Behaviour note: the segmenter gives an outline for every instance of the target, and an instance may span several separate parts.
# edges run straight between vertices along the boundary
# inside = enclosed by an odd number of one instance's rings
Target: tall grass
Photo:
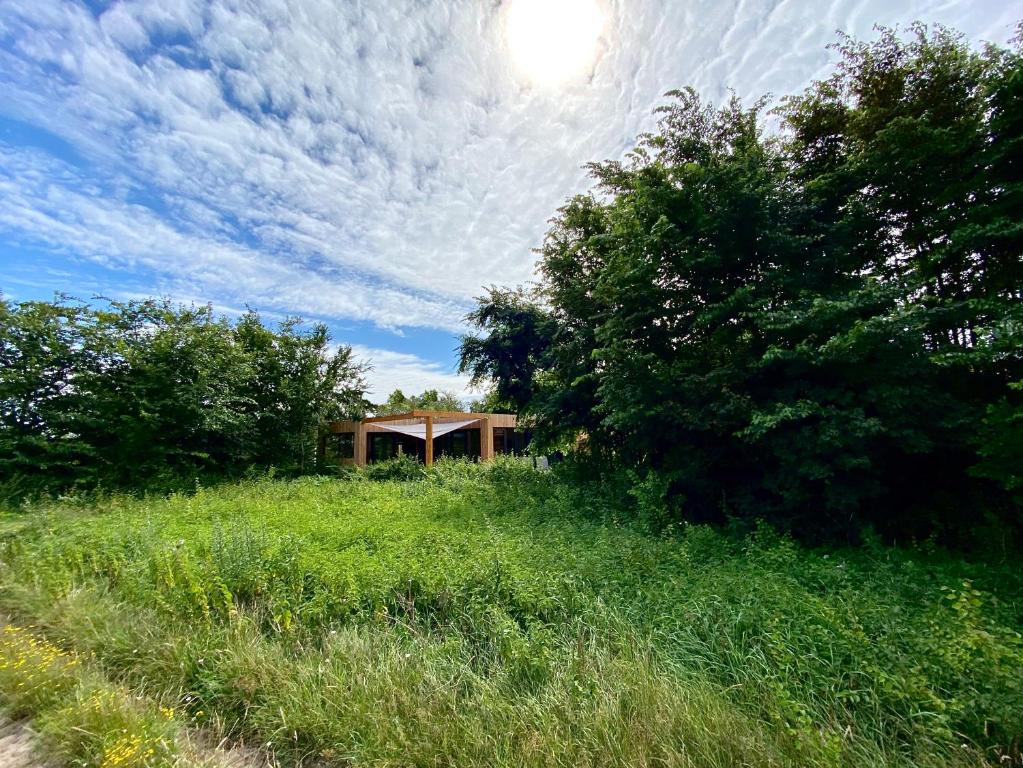
[[[108,768],[214,768],[221,763],[219,753],[207,750],[203,753],[189,740],[183,725],[175,719],[174,710],[143,699],[108,681],[91,660],[57,646],[31,629],[5,623],[0,630],[0,690],[6,715],[13,718],[32,717],[39,736],[38,746],[49,764],[92,765]]]
[[[807,550],[765,528],[741,538],[698,527],[658,532],[627,522],[628,514],[601,489],[506,461],[482,466],[450,462],[413,480],[319,479],[255,481],[168,497],[39,504],[15,517],[0,550],[0,603],[67,647],[88,655],[132,689],[171,699],[214,731],[267,745],[284,763],[302,761],[341,765],[978,765],[1014,754],[1023,728],[1022,577],[1012,564],[971,564],[936,551],[870,548],[828,552]]]

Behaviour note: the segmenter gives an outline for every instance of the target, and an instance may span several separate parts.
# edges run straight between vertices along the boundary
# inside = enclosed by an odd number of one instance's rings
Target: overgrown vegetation
[[[261,471],[271,466],[284,473],[314,471],[317,430],[326,419],[360,416],[365,407],[362,366],[353,359],[349,346],[332,351],[326,328],[320,324],[304,330],[298,320],[283,321],[276,331],[265,326],[254,311],[233,322],[215,315],[211,307],[175,307],[166,302],[151,301],[89,305],[68,299],[51,302],[10,302],[0,298],[0,493],[12,498],[41,490],[57,491],[100,486],[141,490],[193,485],[196,479],[232,477],[254,468]]]
[[[907,538],[937,533],[954,542],[980,520],[1020,532],[1020,467],[1023,463],[1023,291],[1023,41],[976,50],[947,29],[916,26],[904,38],[887,29],[872,43],[841,39],[835,74],[783,102],[775,112],[781,132],[764,133],[765,102],[712,108],[686,89],[660,110],[660,124],[625,160],[592,164],[595,192],[574,198],[560,210],[540,250],[540,281],[531,291],[490,290],[471,317],[480,333],[462,342],[462,369],[495,386],[495,397],[538,419],[536,437],[550,444],[572,445],[582,436],[587,450],[633,469],[683,519],[765,518],[808,537],[854,535],[866,523]]]
[[[550,472],[506,457],[485,465],[445,460],[428,469],[410,457],[312,477],[316,431],[327,419],[359,417],[369,405],[350,348],[331,349],[326,330],[289,321],[271,331],[251,311],[236,322],[163,303],[0,302],[0,492],[25,501],[0,519],[0,607],[14,622],[0,634],[0,701],[8,715],[30,717],[48,734],[54,754],[73,765],[183,764],[185,726],[262,745],[284,765],[549,766],[974,766],[1023,763],[1023,573],[1018,566],[1023,454],[1023,260],[1023,48],[973,50],[951,32],[918,27],[906,41],[887,30],[871,45],[843,39],[835,76],[782,103],[780,136],[763,133],[764,103],[709,108],[690,91],[678,92],[628,161],[593,165],[597,189],[562,208],[541,250],[541,281],[532,291],[491,290],[471,316],[481,334],[462,343],[462,367],[490,388],[476,410],[517,409],[536,422],[539,441],[571,454]],[[380,410],[457,409],[444,392],[408,398],[399,389]]]
[[[202,765],[213,766],[214,762],[202,758],[185,737],[183,726],[175,720],[174,708],[159,706],[110,683],[90,660],[64,650],[32,631],[7,623],[0,630],[0,694],[4,703],[4,715],[15,718],[32,716],[46,758],[74,765],[94,765],[103,768],[188,768]]]
[[[1023,726],[1023,641],[1019,635],[1023,579],[1012,560],[973,565],[924,545],[905,551],[874,544],[854,550],[812,551],[763,527],[748,535],[624,520],[647,502],[628,500],[628,487],[596,486],[508,459],[485,465],[445,461],[411,481],[369,481],[361,476],[254,481],[160,499],[113,496],[94,502],[41,502],[7,518],[0,569],[0,604],[65,649],[94,659],[111,677],[153,695],[216,731],[268,743],[284,765],[299,760],[336,765],[879,765],[978,765],[1017,753]]]

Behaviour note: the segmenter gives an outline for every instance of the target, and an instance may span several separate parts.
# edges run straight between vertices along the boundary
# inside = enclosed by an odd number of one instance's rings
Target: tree
[[[95,470],[90,467],[94,451],[79,435],[85,421],[83,392],[88,381],[114,365],[112,350],[105,344],[82,345],[81,341],[86,335],[96,337],[90,326],[93,320],[84,307],[62,297],[55,303],[27,302],[18,305],[0,297],[0,477],[7,483],[12,479],[41,475],[66,484],[81,476],[95,477]],[[29,487],[38,487],[44,483],[32,479]]]
[[[355,360],[350,346],[339,346],[331,352],[327,327],[319,323],[306,333],[302,331],[302,321],[296,318],[286,319],[275,332],[264,326],[256,312],[248,311],[238,322],[235,329],[236,339],[252,360],[253,370],[244,390],[255,406],[256,429],[251,432],[253,463],[259,466],[273,465],[288,470],[306,471],[310,469],[315,456],[315,439],[319,426],[331,420],[363,418],[371,404],[364,397],[365,387],[362,377],[367,368]]]
[[[515,406],[500,398],[493,387],[485,390],[481,396],[470,401],[468,405],[468,411],[475,413],[515,413]]]
[[[374,407],[375,415],[387,415],[410,412],[414,410],[447,411],[464,411],[465,407],[460,398],[453,392],[440,392],[435,389],[426,390],[420,395],[406,396],[401,389],[396,389],[389,396],[386,402]]]
[[[235,323],[215,315],[210,307],[176,307],[165,301],[108,302],[97,308],[62,297],[53,302],[0,303],[0,477],[9,484],[13,478],[28,478],[28,486],[57,489],[102,484],[115,487],[144,488],[170,487],[196,477],[232,476],[247,469],[274,466],[287,473],[313,470],[318,429],[324,421],[360,417],[365,413],[363,366],[354,360],[349,346],[332,349],[326,328],[319,324],[305,331],[298,319],[285,320],[276,331],[263,325],[256,313],[250,311]]]
[[[782,102],[780,134],[764,134],[764,101],[745,107],[735,98],[718,110],[703,104],[692,89],[670,93],[655,133],[645,136],[626,160],[591,164],[595,192],[573,198],[558,212],[540,250],[540,281],[530,292],[491,289],[468,318],[478,331],[462,340],[461,367],[535,418],[541,442],[585,435],[587,449],[644,474],[657,471],[666,501],[692,518],[766,517],[801,532],[850,532],[866,521],[910,534],[966,527],[964,509],[997,494],[966,471],[981,460],[987,477],[1008,461],[992,447],[979,457],[976,426],[984,420],[1008,452],[1018,450],[1019,420],[1012,416],[1023,359],[1014,323],[1020,306],[1019,98],[1019,53],[993,48],[977,53],[948,29],[914,26],[907,40],[886,29],[874,43],[840,40],[841,63],[832,77]]]

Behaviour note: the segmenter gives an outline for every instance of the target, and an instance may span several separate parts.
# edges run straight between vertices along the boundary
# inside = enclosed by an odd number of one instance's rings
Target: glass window
[[[396,455],[396,448],[394,438],[389,434],[377,434],[371,434],[370,453],[370,461],[383,461]]]
[[[330,434],[326,442],[326,454],[328,459],[350,459],[354,458],[354,433],[346,432]]]

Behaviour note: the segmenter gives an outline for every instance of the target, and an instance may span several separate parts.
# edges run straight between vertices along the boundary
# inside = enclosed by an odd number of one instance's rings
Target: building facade
[[[406,413],[373,417],[357,421],[340,421],[331,423],[326,434],[321,437],[320,454],[325,461],[360,466],[404,455],[413,455],[428,466],[441,456],[465,457],[486,461],[499,454],[522,452],[528,443],[529,433],[519,429],[516,415],[508,414],[423,411],[417,410]]]

